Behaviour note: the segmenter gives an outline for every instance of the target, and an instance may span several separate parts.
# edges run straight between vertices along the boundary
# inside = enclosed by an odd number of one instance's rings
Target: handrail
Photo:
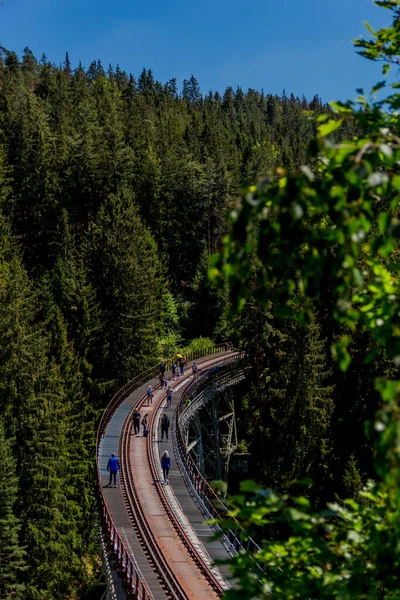
[[[99,535],[101,551],[102,564],[102,568],[105,578],[106,585],[107,589],[107,594],[106,596],[107,600],[118,600],[116,592],[108,559],[107,558],[107,551],[104,539],[103,532],[99,526]]]
[[[184,458],[190,468],[190,472],[195,475],[193,482],[196,488],[199,487],[202,492],[204,491],[214,500],[220,505],[222,512],[227,512],[228,510],[219,497],[201,473],[190,454],[185,454],[185,447],[182,433],[180,425],[180,418],[186,407],[186,402],[190,394],[197,388],[204,384],[205,380],[211,373],[216,371],[220,367],[228,363],[240,359],[240,354],[233,357],[229,357],[215,364],[211,367],[199,373],[196,379],[188,384],[185,388],[183,392],[175,414],[177,437],[181,458]],[[216,518],[223,518],[215,508]]]
[[[213,571],[198,552],[196,547],[191,540],[186,530],[174,514],[171,504],[166,495],[164,486],[160,484],[157,468],[157,464],[153,450],[154,440],[149,435],[147,438],[147,451],[149,459],[150,468],[157,493],[166,513],[173,524],[178,535],[192,558],[203,573],[213,588],[221,597],[225,588]],[[151,413],[149,425],[148,425],[151,430],[157,412],[161,407],[162,401],[158,405],[156,412]]]
[[[133,391],[151,379],[155,378],[159,371],[159,365],[157,364],[140,373],[118,390],[107,406],[101,418],[97,432],[96,442],[98,447],[99,441],[105,430],[110,420],[112,415],[126,397],[130,395]],[[192,351],[188,353],[186,357],[189,362],[201,358],[210,354],[214,354],[225,350],[227,343],[223,343],[221,344],[217,344],[210,347]],[[165,360],[166,370],[169,370],[172,364],[172,359]]]
[[[200,471],[190,453],[187,453],[180,424],[181,418],[186,408],[186,402],[189,397],[195,390],[204,385],[208,378],[223,366],[241,359],[245,353],[242,353],[223,359],[208,369],[200,372],[196,378],[186,386],[183,392],[175,414],[175,424],[177,448],[179,457],[184,465],[187,474],[193,487],[209,515],[216,519],[221,520],[228,509]],[[226,537],[229,542],[231,553],[237,553],[239,549],[244,548],[239,536],[232,530],[229,531]],[[253,539],[249,537],[246,549],[252,553],[261,549]],[[237,531],[243,529],[233,516],[232,519],[237,526]]]
[[[98,497],[99,497],[102,528],[127,585],[128,593],[133,594],[135,600],[146,600],[147,594],[146,585],[138,571],[125,545],[120,536],[111,516],[107,503],[103,495],[99,459],[102,438],[113,415],[125,399],[136,389],[151,379],[155,378],[160,370],[157,364],[140,373],[116,392],[104,411],[99,423],[96,436],[96,466]],[[211,354],[215,354],[226,349],[226,343],[189,352],[186,357],[189,362]],[[164,361],[169,371],[171,360]]]

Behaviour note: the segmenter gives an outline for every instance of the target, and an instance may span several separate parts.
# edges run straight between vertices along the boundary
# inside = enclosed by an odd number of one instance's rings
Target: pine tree
[[[332,386],[328,384],[330,374],[327,365],[326,345],[320,338],[318,324],[305,327],[287,325],[284,331],[280,333],[269,326],[267,330],[268,347],[274,350],[273,355],[268,357],[268,365],[263,375],[265,382],[261,385],[265,402],[265,415],[263,425],[266,429],[267,439],[266,451],[268,460],[264,467],[268,483],[281,489],[286,489],[289,483],[299,477],[307,476],[313,479],[318,477],[318,495],[323,489],[323,480],[328,474],[326,457],[330,450],[329,427],[333,411]],[[277,334],[280,344],[276,338]]]
[[[84,393],[89,395],[91,402],[95,403],[97,395],[95,385],[92,378],[93,365],[98,361],[98,342],[97,335],[101,328],[100,309],[93,286],[89,280],[89,272],[85,261],[89,252],[85,244],[79,251],[76,246],[76,237],[71,232],[66,211],[63,211],[62,217],[63,223],[59,246],[59,255],[55,262],[54,268],[43,277],[41,289],[47,295],[50,303],[55,303],[61,312],[67,331],[68,339],[73,341],[75,351],[79,359],[79,369],[83,377],[82,382]]]
[[[129,192],[124,192],[117,196],[111,195],[100,211],[93,232],[93,255],[91,261],[92,281],[98,293],[102,316],[101,345],[103,354],[95,367],[98,380],[108,381],[112,386],[130,379],[135,372],[156,360],[158,331],[161,306],[161,290],[162,282],[156,245],[149,231],[143,224]]]
[[[22,66],[21,66],[26,82],[31,88],[35,82],[35,78],[37,75],[37,61],[32,52],[28,47],[25,46],[22,61]]]
[[[25,550],[21,547],[19,539],[20,524],[15,512],[18,490],[18,478],[16,474],[16,462],[12,450],[11,440],[6,438],[2,420],[0,418],[0,462],[2,466],[0,473],[0,599],[14,598],[17,600],[25,597],[25,587],[22,581],[23,573],[26,568],[25,561]]]
[[[60,598],[70,593],[74,586],[74,582],[82,577],[82,565],[76,552],[79,542],[79,508],[71,496],[71,488],[75,482],[71,477],[68,447],[68,400],[59,368],[53,360],[49,362],[45,353],[37,365],[36,379],[31,394],[21,399],[21,411],[17,434],[20,476],[19,483],[20,516],[22,525],[22,541],[29,551],[27,555],[27,570],[24,578],[29,584],[26,597],[32,599],[39,597],[45,599]]]
[[[198,82],[192,74],[189,80],[184,79],[183,84],[183,88],[182,95],[183,99],[187,100],[189,103],[194,104],[198,103],[201,99],[201,94]]]
[[[155,83],[153,74],[151,70],[143,69],[138,79],[138,89],[143,95],[146,101],[150,102],[153,100],[155,91]]]
[[[343,480],[343,485],[345,492],[345,497],[354,499],[354,501],[362,503],[363,500],[360,494],[364,485],[364,483],[359,470],[357,461],[352,453],[350,457],[345,470]]]
[[[23,396],[31,393],[35,369],[35,365],[43,351],[42,343],[39,334],[39,328],[36,322],[37,310],[37,296],[23,266],[15,240],[12,236],[8,222],[0,213],[0,229],[3,233],[0,237],[0,414],[3,415],[7,436],[14,437],[20,410],[20,403]]]
[[[56,303],[53,294],[54,281],[49,277],[45,277],[41,283],[42,319],[49,336],[49,355],[54,358],[58,366],[67,401],[66,405],[65,422],[68,453],[68,462],[64,476],[69,483],[67,489],[69,507],[74,507],[76,512],[75,535],[77,540],[73,553],[80,559],[84,556],[93,540],[93,515],[95,502],[94,491],[87,483],[94,480],[94,467],[95,439],[94,435],[97,413],[90,404],[83,390],[84,372],[83,360],[75,353],[73,343],[68,340],[67,327],[60,308]]]
[[[274,168],[280,163],[280,155],[278,146],[271,142],[264,141],[258,143],[252,147],[248,162],[246,168],[246,179],[249,181],[254,181],[261,176],[265,176],[273,172]]]

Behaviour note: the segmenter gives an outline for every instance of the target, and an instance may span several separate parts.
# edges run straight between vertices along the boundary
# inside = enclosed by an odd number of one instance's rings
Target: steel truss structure
[[[238,355],[235,359],[219,365],[199,375],[190,388],[190,393],[186,400],[187,404],[179,417],[179,427],[185,443],[186,454],[190,453],[201,473],[209,480],[218,480],[227,481],[230,458],[237,447],[237,433],[232,388],[245,378],[245,372],[248,367],[244,363],[242,355]]]

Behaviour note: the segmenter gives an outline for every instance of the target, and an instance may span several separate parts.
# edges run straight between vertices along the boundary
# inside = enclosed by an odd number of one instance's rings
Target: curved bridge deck
[[[174,393],[171,408],[167,408],[165,390],[158,389],[158,377],[148,381],[136,389],[117,407],[106,428],[99,444],[98,460],[103,497],[116,530],[136,570],[136,582],[134,594],[129,597],[163,599],[174,597],[199,599],[218,598],[221,594],[212,587],[200,568],[195,555],[199,555],[202,563],[207,565],[222,589],[229,587],[227,580],[229,575],[226,567],[215,568],[212,564],[214,560],[228,558],[228,552],[220,541],[210,541],[213,531],[204,521],[204,516],[194,494],[189,490],[178,467],[174,414],[183,390],[193,378],[190,362],[185,369],[184,376],[172,381],[171,374],[166,374]],[[127,483],[121,468],[117,488],[108,487],[109,475],[106,469],[108,460],[112,452],[119,455],[120,464],[128,459],[131,479],[141,505],[144,509],[147,525],[156,539],[158,547],[179,582],[183,582],[182,589],[173,594],[163,580],[134,526],[135,516],[127,500]],[[143,435],[143,426],[138,435],[134,435],[129,414],[139,403],[141,418],[148,412],[150,434],[147,440]],[[160,460],[163,450],[168,450],[171,457],[170,485],[163,486]],[[230,352],[219,352],[196,361],[200,370],[234,354]],[[170,421],[169,440],[161,441],[160,418],[166,412]],[[124,448],[121,441],[128,420],[129,426],[129,457],[124,456]],[[155,391],[152,405],[146,406],[147,400],[143,401],[149,382]],[[173,522],[171,511],[185,534],[183,539]],[[121,599],[127,597],[121,586],[116,596]],[[195,552],[190,553],[184,542],[187,538]],[[138,584],[138,575],[147,585]],[[151,461],[152,455],[155,460],[152,468]]]

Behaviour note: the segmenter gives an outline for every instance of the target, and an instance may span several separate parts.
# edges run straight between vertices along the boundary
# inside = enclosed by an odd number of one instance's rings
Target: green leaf
[[[364,26],[366,27],[371,34],[375,35],[375,32],[369,23],[365,21],[363,21]]]
[[[373,92],[371,93],[375,93],[381,89],[386,86],[386,82],[387,81],[383,80],[374,85],[371,91]]]
[[[351,113],[353,112],[351,107],[341,102],[332,101],[330,104],[334,110],[340,113]]]
[[[343,120],[343,119],[336,120],[332,119],[330,119],[327,123],[323,124],[321,124],[318,128],[318,132],[320,137],[324,137],[332,133],[341,127]]]
[[[255,492],[259,487],[257,483],[253,480],[245,480],[240,483],[240,490],[243,492]]]
[[[309,499],[305,497],[296,497],[298,498],[294,498],[294,502],[301,508],[304,510],[309,510],[311,505],[311,504]]]
[[[342,371],[346,371],[351,363],[351,357],[347,349],[350,342],[350,336],[344,335],[338,343],[334,344],[331,348],[333,357]]]
[[[382,235],[386,232],[390,217],[388,213],[380,213],[378,220],[379,227],[379,231]]]
[[[374,348],[368,353],[364,360],[364,364],[367,364],[373,361],[375,358],[377,354],[377,348]]]

